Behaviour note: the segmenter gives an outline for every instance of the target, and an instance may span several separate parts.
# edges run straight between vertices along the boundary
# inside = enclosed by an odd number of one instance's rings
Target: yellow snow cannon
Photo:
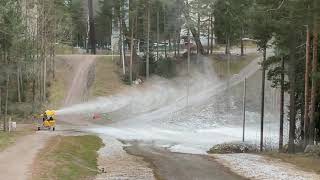
[[[37,120],[40,121],[42,120],[42,122],[38,122],[38,128],[37,126],[38,131],[42,130],[43,129],[51,130],[55,131],[56,124],[55,115],[56,114],[54,110],[47,110],[42,114],[41,115],[41,120]]]

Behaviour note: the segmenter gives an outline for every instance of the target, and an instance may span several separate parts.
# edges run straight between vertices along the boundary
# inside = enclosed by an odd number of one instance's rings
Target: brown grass
[[[227,78],[235,74],[238,74],[240,71],[254,60],[259,57],[259,55],[255,53],[250,53],[252,54],[247,54],[244,56],[239,56],[231,55],[230,58],[230,69],[228,72],[228,57],[224,54],[216,54],[212,55],[213,62],[215,70],[219,76],[219,77],[223,78]]]
[[[66,96],[68,84],[70,83],[70,78],[66,78],[71,76],[73,71],[72,66],[67,63],[66,60],[56,57],[56,67],[55,78],[56,79],[52,80],[49,90],[49,101],[50,103],[49,108],[53,109],[57,109],[61,107],[63,104],[64,99]]]
[[[95,97],[102,96],[107,96],[115,94],[123,89],[125,86],[122,81],[119,75],[116,71],[117,68],[115,64],[112,60],[112,57],[100,57],[96,59],[95,80],[93,85],[90,91],[91,96]],[[116,60],[116,56],[114,60]]]

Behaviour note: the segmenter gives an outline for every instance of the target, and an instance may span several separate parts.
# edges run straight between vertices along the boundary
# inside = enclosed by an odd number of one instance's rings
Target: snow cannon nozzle
[[[47,116],[55,116],[56,115],[56,111],[54,110],[46,110],[45,113]]]

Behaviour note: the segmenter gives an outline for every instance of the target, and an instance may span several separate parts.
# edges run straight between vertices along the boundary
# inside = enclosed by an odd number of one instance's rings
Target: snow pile
[[[258,151],[258,147],[249,144],[241,143],[226,143],[222,144],[219,144],[212,147],[208,152],[208,153],[215,154],[222,154],[239,153],[243,153],[256,152]]]
[[[205,150],[202,148],[191,146],[187,146],[180,144],[172,146],[171,145],[168,149],[172,152],[182,153],[191,154],[200,154],[205,155],[207,154]]]
[[[156,127],[148,125],[143,125],[137,124],[136,128],[130,124],[128,127],[97,127],[89,129],[90,132],[97,133],[106,136],[110,136],[120,140],[129,141],[141,141],[162,147],[167,144],[168,149],[174,152],[188,153],[193,154],[207,154],[206,152],[215,145],[220,144],[227,142],[240,142],[242,138],[242,129],[234,127],[216,127],[208,129],[199,129],[191,130],[186,128],[182,128],[178,126]],[[249,144],[257,144],[259,138],[258,133],[259,127],[247,129],[246,134],[246,142]],[[269,133],[264,135],[269,136]],[[276,133],[275,131],[270,134]]]
[[[262,156],[250,154],[231,154],[225,155],[217,154],[212,156],[218,159],[217,161],[228,167],[233,171],[246,177],[250,179],[269,180],[277,179],[278,180],[288,180],[292,179],[297,180],[311,180],[320,179],[320,176],[314,173],[306,172],[298,169],[294,166],[288,163],[284,163],[279,160],[270,159]]]
[[[146,179],[151,180],[155,179],[152,170],[147,163],[144,162],[142,158],[135,157],[128,154],[123,150],[123,144],[115,139],[110,137],[105,136],[101,136],[106,146],[99,150],[99,156],[98,163],[99,169],[104,169],[106,173],[98,174],[94,180],[119,179],[145,180]]]

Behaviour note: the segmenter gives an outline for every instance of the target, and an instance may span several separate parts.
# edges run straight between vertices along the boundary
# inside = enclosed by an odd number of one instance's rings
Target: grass
[[[226,55],[222,54],[214,54],[212,57],[214,65],[215,70],[218,74],[219,76],[223,78],[227,78],[235,74],[238,74],[243,68],[249,64],[255,59],[259,57],[259,55],[255,54],[248,54],[244,56],[239,56],[231,55],[230,60],[230,72],[228,72],[228,60]]]
[[[66,97],[68,84],[68,78],[65,78],[71,75],[70,74],[70,73],[72,70],[71,66],[69,65],[61,59],[57,57],[56,56],[56,61],[55,65],[56,65],[55,79],[50,81],[50,87],[48,88],[49,94],[48,100],[50,104],[49,103],[49,107],[53,109],[57,109],[61,107],[63,104],[64,98]]]
[[[14,143],[16,141],[17,137],[16,135],[12,133],[2,132],[0,134],[0,151],[2,151],[7,147]]]
[[[51,106],[51,107],[56,108],[60,107],[65,96],[66,96],[65,87],[64,78],[62,77],[62,73],[57,73],[56,78],[52,83],[50,87],[49,101]]]
[[[54,137],[48,142],[46,146],[39,154],[35,164],[34,171],[32,179],[50,179],[69,180],[73,180],[90,179],[96,176],[99,172],[97,166],[97,161],[98,155],[97,151],[103,146],[102,140],[98,137],[93,135],[85,135],[83,136],[58,136]]]
[[[55,49],[56,54],[62,55],[67,54],[73,54],[73,47],[69,45],[62,44],[58,44]]]
[[[303,154],[291,154],[272,152],[262,154],[264,155],[271,158],[279,159],[284,162],[292,164],[301,169],[306,171],[313,172],[320,174],[320,165],[319,167],[320,162],[320,158],[319,156]]]
[[[20,137],[28,135],[34,132],[29,126],[27,128],[26,126],[23,130],[19,131],[6,132],[1,131],[0,134],[0,151],[2,151],[11,145],[13,145]]]
[[[124,87],[124,85],[119,75],[116,71],[116,67],[115,62],[112,61],[112,57],[108,56],[110,57],[101,57],[97,58],[96,62],[95,75],[95,80],[92,87],[91,86],[90,92],[91,96],[95,97],[112,95],[118,92]],[[114,61],[116,61],[116,57],[115,56]]]

